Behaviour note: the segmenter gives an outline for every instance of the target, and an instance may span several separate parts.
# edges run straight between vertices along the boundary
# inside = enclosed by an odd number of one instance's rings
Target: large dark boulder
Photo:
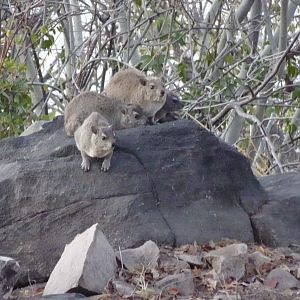
[[[255,229],[258,234],[257,241],[275,247],[282,246],[286,246],[294,244],[300,245],[300,172],[296,173],[289,173],[266,176],[261,178],[260,182],[267,192],[269,200],[267,204],[262,207],[261,211],[252,218]]]
[[[119,131],[117,135],[118,147],[113,156],[111,169],[106,174],[100,171],[100,161],[92,161],[91,171],[86,173],[80,169],[81,155],[74,145],[74,138],[67,138],[63,130],[63,118],[59,117],[52,122],[43,125],[43,130],[27,136],[1,140],[0,146],[0,253],[17,259],[24,270],[24,278],[43,280],[48,277],[63,251],[65,244],[70,242],[78,233],[98,222],[112,246],[116,249],[141,245],[144,241],[152,240],[162,244],[202,243],[226,237],[248,242],[255,241],[249,215],[255,214],[266,201],[266,195],[253,175],[247,159],[231,147],[222,142],[212,134],[190,121],[183,120],[159,125]]]

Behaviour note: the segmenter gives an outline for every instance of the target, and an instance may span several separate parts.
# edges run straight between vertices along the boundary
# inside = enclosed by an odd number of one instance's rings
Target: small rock
[[[100,229],[98,224],[94,224],[94,225],[81,234],[77,235],[71,243],[66,246],[62,255],[51,274],[44,291],[44,295],[65,293],[72,290],[74,292],[78,289],[81,293],[89,295],[91,292],[96,293],[101,293],[104,289],[110,279],[114,278],[116,272],[117,266],[116,258],[113,250],[106,238]]]
[[[272,262],[270,261],[272,260],[268,257],[264,255],[258,251],[255,252],[248,255],[248,259],[249,263],[253,264],[254,265],[256,270],[258,273],[261,272],[261,268],[264,264]]]
[[[247,252],[248,248],[247,245],[242,243],[243,244],[234,244],[215,250],[211,251],[205,255],[205,259],[211,264],[213,268],[216,273],[218,280],[223,282],[231,278],[235,278],[236,280],[240,280],[244,276],[245,272],[245,265],[247,257]]]
[[[14,286],[18,279],[20,271],[20,267],[19,263],[15,260],[11,258],[3,256],[0,256],[0,299],[9,296]]]
[[[185,269],[190,269],[190,267],[188,263],[172,256],[171,256],[163,254],[159,256],[159,268],[168,273],[178,273]]]
[[[291,258],[292,256],[293,260],[298,261],[300,262],[300,254],[298,253],[291,253]]]
[[[139,271],[143,269],[151,269],[156,268],[159,255],[159,249],[157,245],[152,241],[147,241],[141,246],[137,248],[133,249],[126,249],[121,251],[121,254],[120,252],[116,252],[116,254],[118,258],[129,271]]]
[[[284,270],[280,268],[275,268],[277,269],[274,269],[270,272],[265,280],[264,284],[270,288],[275,288],[282,291],[287,289],[298,288],[300,287],[300,284],[298,280],[292,275],[287,271]]]
[[[185,270],[181,273],[167,276],[156,283],[156,287],[159,289],[163,292],[168,292],[169,290],[173,292],[176,291],[176,295],[183,296],[189,296],[193,295],[195,287],[191,270],[187,269],[189,270]]]
[[[113,284],[119,295],[125,297],[129,297],[133,295],[135,290],[135,286],[124,281],[120,280],[113,280]]]
[[[179,259],[188,263],[191,265],[203,266],[201,265],[205,264],[203,262],[203,256],[197,255],[181,254],[177,255],[176,255]]]

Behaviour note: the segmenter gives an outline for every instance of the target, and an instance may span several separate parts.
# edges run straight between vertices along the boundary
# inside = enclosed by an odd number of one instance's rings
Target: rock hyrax
[[[114,99],[110,99],[104,95],[99,94],[95,92],[84,92],[74,97],[66,106],[64,114],[64,122],[65,130],[68,136],[72,136],[76,130],[90,114],[95,111],[99,113],[108,120],[115,130],[136,127],[143,125],[147,123],[147,118],[144,114],[142,109],[137,105],[125,104],[121,101]]]
[[[166,101],[163,107],[155,114],[154,118],[154,122],[157,123],[162,123],[167,121],[170,115],[173,115],[173,113],[182,109],[184,105],[182,103],[177,95],[171,92],[168,92],[167,95]]]
[[[104,89],[103,93],[109,97],[116,98],[121,100],[125,103],[128,103],[138,105],[142,108],[147,117],[153,117],[157,111],[162,108],[166,100],[166,93],[163,84],[162,78],[149,76],[147,77],[141,72],[132,68],[122,70],[115,74],[111,79]]]
[[[115,140],[114,133],[112,127],[106,119],[102,115],[97,112],[92,112],[84,121],[82,125],[76,130],[74,135],[77,148],[78,148],[81,153],[82,159],[81,168],[85,171],[89,171],[90,167],[90,161],[89,157],[104,158],[101,169],[103,171],[107,171],[110,167],[110,162],[113,152]]]

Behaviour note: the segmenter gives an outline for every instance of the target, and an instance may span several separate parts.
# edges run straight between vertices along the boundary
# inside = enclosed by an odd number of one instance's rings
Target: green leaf
[[[135,0],[135,4],[139,7],[141,7],[142,3],[142,0]]]
[[[229,64],[232,64],[234,61],[234,59],[232,55],[231,54],[227,54],[224,58],[224,61]]]
[[[288,63],[287,66],[287,72],[289,76],[294,78],[295,77],[298,75],[298,68],[290,63]]]
[[[34,44],[38,41],[38,37],[33,31],[30,35],[31,42]]]
[[[186,82],[187,80],[186,69],[184,63],[179,63],[177,67],[178,71],[178,73],[183,82]]]
[[[47,27],[43,25],[43,26],[40,27],[40,30],[42,34],[46,35],[48,31]]]
[[[59,52],[58,57],[60,58],[63,63],[64,63],[66,58],[65,55],[65,50],[63,46],[61,52]]]
[[[292,135],[297,131],[297,126],[294,124],[292,123],[288,125],[288,132],[291,136]]]
[[[15,36],[15,42],[18,46],[19,45],[22,43],[22,39],[23,39],[22,35],[19,34]]]
[[[205,58],[207,62],[208,66],[213,62],[213,55],[212,54],[208,52]]]
[[[157,18],[155,21],[156,26],[158,31],[160,31],[162,27],[163,23],[163,19],[161,18]]]
[[[178,43],[182,46],[185,46],[186,44],[184,38],[185,34],[184,36],[181,32],[177,31],[172,34],[172,38],[176,40],[172,42],[174,42]]]
[[[44,49],[50,49],[53,44],[53,43],[50,39],[46,39],[42,41],[41,47]]]
[[[300,87],[296,87],[294,91],[292,93],[292,97],[293,101],[295,99],[300,99]]]

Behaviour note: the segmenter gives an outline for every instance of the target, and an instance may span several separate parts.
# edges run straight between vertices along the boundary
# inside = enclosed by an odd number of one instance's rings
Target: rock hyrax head
[[[115,134],[111,125],[103,124],[99,124],[95,125],[91,125],[90,129],[92,134],[91,137],[91,148],[92,146],[91,153],[92,151],[94,157],[103,157],[104,152],[105,153],[109,153],[113,151],[115,143]]]
[[[133,128],[141,126],[146,124],[147,122],[147,117],[142,110],[139,105],[129,104],[124,104],[121,109],[122,116],[121,117],[121,127],[124,128]]]
[[[183,104],[180,100],[178,96],[175,94],[171,92],[168,92],[167,95],[166,101],[164,107],[168,112],[173,111],[177,111],[182,109],[184,105]]]
[[[159,77],[150,76],[145,78],[140,78],[140,82],[145,88],[145,95],[148,100],[155,102],[165,103],[166,99],[166,93],[164,85],[163,78]]]

